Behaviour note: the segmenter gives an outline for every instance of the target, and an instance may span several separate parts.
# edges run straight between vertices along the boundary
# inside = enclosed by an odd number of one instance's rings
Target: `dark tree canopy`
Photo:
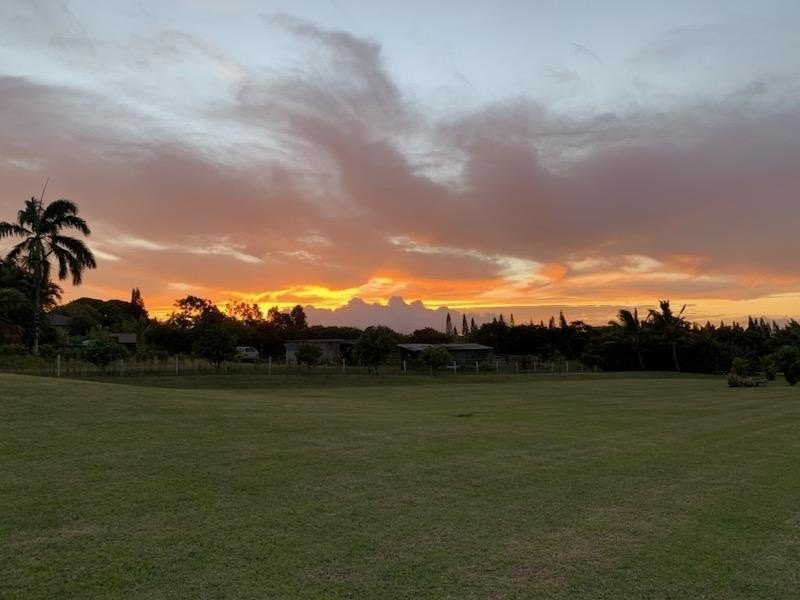
[[[369,326],[358,339],[355,345],[354,351],[358,360],[372,371],[377,372],[378,369],[395,350],[400,336],[387,326]]]
[[[39,199],[32,197],[17,214],[16,222],[0,222],[0,238],[22,238],[6,255],[6,261],[17,265],[32,274],[33,286],[32,302],[34,314],[32,347],[34,354],[38,354],[43,291],[51,284],[51,273],[53,266],[57,266],[57,276],[60,281],[70,277],[74,286],[81,283],[84,270],[96,268],[96,262],[92,252],[81,239],[65,235],[65,231],[74,230],[87,237],[91,232],[84,219],[77,216],[78,208],[76,204],[66,199],[56,200],[46,205]]]

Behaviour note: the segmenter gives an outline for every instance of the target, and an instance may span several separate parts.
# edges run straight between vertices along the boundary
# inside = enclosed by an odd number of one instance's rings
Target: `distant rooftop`
[[[332,342],[341,343],[347,343],[354,344],[358,340],[352,339],[330,338],[328,339],[310,339],[288,340],[284,343],[334,343]]]
[[[474,343],[454,343],[438,344],[416,343],[409,343],[407,344],[398,344],[398,347],[414,352],[421,351],[431,346],[440,347],[450,350],[457,351],[461,350],[465,351],[470,350],[492,350],[493,348],[485,345]]]

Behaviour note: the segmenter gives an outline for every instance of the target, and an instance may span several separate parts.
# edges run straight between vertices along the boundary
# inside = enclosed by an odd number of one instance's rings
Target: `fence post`
[[[497,360],[495,361],[496,365],[496,373],[499,373],[499,360]]]
[[[272,372],[272,358],[271,354],[268,358],[268,376],[271,376]]]
[[[175,374],[178,375],[179,373],[179,355],[176,354],[175,359]]]
[[[406,375],[407,373],[407,367],[406,360],[403,360],[402,363],[403,370],[403,374]]]
[[[57,356],[56,367],[56,376],[59,377],[61,376],[61,355],[60,352]]]
[[[475,366],[476,374],[479,374],[479,362],[477,361],[475,361]]]
[[[345,374],[346,374],[346,363],[345,358],[342,358],[342,373]]]
[[[455,360],[454,359],[453,366],[453,371],[454,375],[457,374],[457,364]]]

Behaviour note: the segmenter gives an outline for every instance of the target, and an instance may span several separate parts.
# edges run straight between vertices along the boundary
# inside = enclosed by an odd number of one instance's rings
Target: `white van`
[[[257,361],[259,358],[259,354],[258,350],[254,347],[250,346],[237,346],[236,351],[236,358],[243,361]]]

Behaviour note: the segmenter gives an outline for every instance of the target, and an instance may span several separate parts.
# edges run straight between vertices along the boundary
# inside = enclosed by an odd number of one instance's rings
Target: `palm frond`
[[[54,222],[62,220],[66,217],[76,215],[78,211],[77,205],[72,201],[65,199],[58,199],[48,204],[44,209],[42,215],[43,220]]]
[[[57,230],[53,233],[62,229],[74,229],[85,235],[90,235],[91,231],[84,219],[73,215],[67,215],[53,222],[57,226]]]
[[[0,222],[0,239],[7,237],[25,237],[33,234],[32,232],[19,224],[7,222]]]
[[[64,249],[75,257],[80,265],[84,268],[96,268],[96,262],[93,254],[86,244],[81,240],[70,237],[57,235],[59,236],[52,236],[51,241],[52,246],[55,250],[56,247]]]

